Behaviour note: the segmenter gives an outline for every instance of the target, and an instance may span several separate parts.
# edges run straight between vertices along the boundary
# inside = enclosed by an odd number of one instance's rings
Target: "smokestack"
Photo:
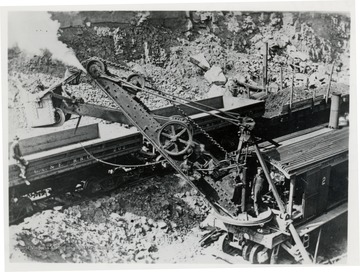
[[[329,128],[336,129],[340,128],[339,127],[339,116],[340,98],[340,94],[336,93],[333,93],[331,99],[330,117],[329,122]]]

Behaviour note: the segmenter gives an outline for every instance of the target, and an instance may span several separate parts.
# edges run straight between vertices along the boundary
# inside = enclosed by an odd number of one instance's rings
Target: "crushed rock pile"
[[[264,117],[272,117],[280,114],[284,105],[289,104],[291,91],[291,88],[287,88],[282,91],[275,93],[271,93],[262,99],[266,100],[265,101],[265,112]],[[323,96],[326,94],[328,86],[324,85],[320,87],[315,89],[306,89],[299,87],[294,87],[293,98],[293,102],[299,101],[312,98],[314,96]],[[332,83],[330,90],[330,97],[332,93],[347,94],[349,93],[349,86],[345,84],[339,83]]]
[[[198,226],[208,213],[210,209],[196,191],[175,175],[149,180],[143,184],[114,193],[110,196],[84,202],[78,205],[64,209],[56,207],[52,210],[46,210],[32,216],[19,225],[10,227],[10,241],[13,248],[11,259],[15,262],[19,258],[45,262],[69,262],[82,263],[86,262],[119,263],[155,263],[176,261],[167,254],[159,254],[159,249],[182,243],[193,243],[194,254],[196,254],[195,248],[199,248],[198,242],[201,237],[201,231]],[[190,258],[189,254],[184,251],[184,259]],[[192,240],[186,237],[190,232]],[[194,236],[200,238],[194,241]]]

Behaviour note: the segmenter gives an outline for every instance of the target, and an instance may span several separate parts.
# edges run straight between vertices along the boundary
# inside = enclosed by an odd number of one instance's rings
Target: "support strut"
[[[262,156],[257,144],[255,142],[254,144],[254,148],[259,161],[261,165],[261,166],[264,170],[265,175],[270,187],[271,187],[273,193],[280,211],[283,217],[284,219],[286,215],[286,211],[284,205],[276,188],[276,187],[272,181],[267,166],[263,157]],[[299,250],[305,264],[309,264],[312,263],[308,253],[305,248],[301,240],[299,235],[296,230],[293,224],[290,221],[288,228],[295,242],[295,243]]]

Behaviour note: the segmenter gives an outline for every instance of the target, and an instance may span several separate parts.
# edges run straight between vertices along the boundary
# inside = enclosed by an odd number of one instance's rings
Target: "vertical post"
[[[266,41],[265,46],[265,51],[263,57],[264,55],[263,62],[263,87],[265,90],[267,95],[268,92],[266,87],[267,83],[267,78],[268,62],[268,44]]]
[[[329,121],[329,128],[336,129],[340,128],[339,127],[339,117],[340,99],[340,94],[336,93],[333,93],[331,100],[330,116]]]
[[[314,88],[312,93],[313,103],[315,103],[316,95],[316,91],[315,90],[317,89]]]
[[[328,86],[325,99],[325,102],[328,103],[328,99],[330,94],[331,82],[334,68],[335,62],[335,60],[332,64],[331,71],[330,73]]]
[[[243,181],[242,181],[243,183],[241,199],[241,211],[243,214],[246,210],[246,192],[248,184],[247,183],[247,169],[246,166],[243,170]]]
[[[280,90],[282,93],[283,89],[283,69],[281,65],[280,67]]]
[[[315,251],[313,261],[316,265],[318,250],[321,236],[322,228],[320,228],[317,240]]]
[[[291,110],[292,108],[293,99],[294,87],[294,81],[295,73],[292,74],[291,88],[290,97],[290,101],[289,106]]]
[[[293,200],[295,188],[295,183],[296,179],[295,176],[292,176],[290,179],[290,187],[289,196],[289,200],[287,208],[287,212],[290,216],[291,219],[292,214],[293,204]]]

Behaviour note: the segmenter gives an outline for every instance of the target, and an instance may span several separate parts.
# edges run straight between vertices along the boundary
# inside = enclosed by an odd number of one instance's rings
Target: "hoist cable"
[[[139,164],[127,165],[111,163],[97,158],[92,154],[83,146],[81,142],[79,142],[79,143],[85,152],[92,158],[98,162],[108,165],[116,167],[127,167],[132,168],[143,167],[147,166],[154,165],[164,162],[165,160],[158,161],[156,162],[152,162],[144,164]]]

